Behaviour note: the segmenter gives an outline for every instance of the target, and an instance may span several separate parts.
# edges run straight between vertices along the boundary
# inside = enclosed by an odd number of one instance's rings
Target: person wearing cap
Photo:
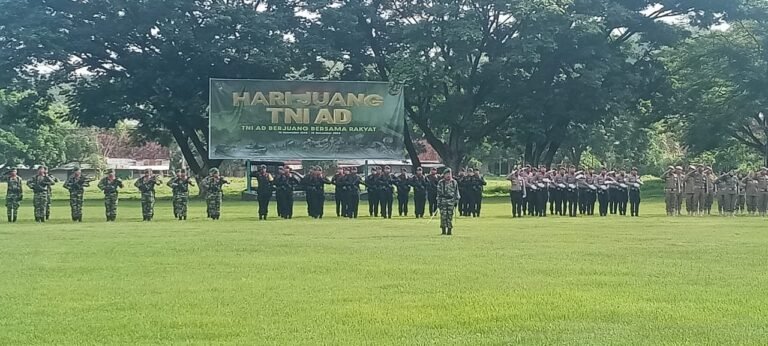
[[[398,210],[398,215],[402,217],[403,216],[407,216],[408,212],[409,197],[411,189],[410,178],[407,173],[407,168],[402,168],[400,174],[394,179],[397,190]]]
[[[396,184],[396,180],[391,171],[391,166],[385,166],[383,173],[379,175],[376,185],[379,192],[379,200],[381,216],[386,219],[391,219],[392,215],[392,210],[394,198],[394,184]]]
[[[526,179],[522,175],[522,170],[514,170],[506,177],[509,182],[510,180],[510,196],[512,211],[512,218],[519,218],[523,217],[523,198],[526,192]]]
[[[259,206],[258,209],[259,220],[266,220],[268,215],[269,205],[274,189],[274,177],[267,170],[266,165],[261,164],[258,173],[256,176],[257,182],[257,198]]]
[[[345,178],[345,183],[348,187],[346,199],[347,203],[346,204],[345,216],[348,218],[358,218],[358,213],[360,197],[360,186],[363,182],[358,173],[357,167],[353,166],[348,174]]]
[[[175,218],[179,220],[187,220],[187,213],[189,198],[189,187],[195,185],[187,174],[186,169],[180,169],[175,172],[178,174],[167,183],[172,190],[173,194],[173,206]]]
[[[33,199],[35,220],[37,222],[46,222],[46,216],[49,215],[48,208],[49,187],[55,184],[51,178],[47,173],[47,168],[42,165],[38,167],[37,175],[27,181],[27,186],[33,191],[34,195]]]
[[[49,185],[47,185],[47,194],[46,211],[45,220],[49,220],[50,216],[51,207],[52,193],[52,188],[53,184]],[[45,170],[45,175],[49,177],[53,183],[57,183],[59,182],[58,178],[57,178],[49,173],[49,170],[47,166],[43,165],[43,166]]]
[[[425,213],[425,208],[427,196],[427,191],[429,182],[426,177],[423,173],[422,167],[416,167],[416,174],[411,177],[409,183],[413,188],[414,194],[415,216],[417,218],[423,218]]]
[[[276,197],[278,212],[278,216],[284,219],[291,219],[293,214],[293,207],[294,203],[293,196],[294,192],[301,182],[296,176],[294,176],[289,166],[285,166],[280,168],[278,175],[275,180],[276,192]]]
[[[221,207],[223,196],[223,185],[230,183],[220,175],[219,169],[214,167],[209,170],[209,175],[200,182],[201,188],[205,190],[206,194],[207,216],[213,220],[219,220],[221,215]]]
[[[345,186],[344,182],[345,172],[342,167],[337,167],[337,171],[335,175],[331,179],[331,183],[335,186],[334,193],[334,198],[336,206],[336,216],[341,217],[344,209],[346,209],[344,194],[344,190]]]
[[[172,194],[172,208],[174,212],[174,218],[178,219],[179,217],[176,206],[177,197],[177,193],[175,189],[173,189],[173,185],[175,181],[179,178],[181,170],[177,168],[174,172],[174,176],[166,183],[167,186],[171,188]]]
[[[768,207],[768,168],[763,167],[757,175],[756,178],[758,182],[758,194],[757,209],[759,216],[764,217],[767,215]]]
[[[337,217],[350,218],[349,213],[350,209],[349,205],[351,200],[352,180],[351,171],[349,167],[344,167],[341,172],[341,176],[335,176],[330,180],[336,187],[338,197],[337,206],[338,208]],[[336,178],[335,183],[333,178]]]
[[[378,185],[378,182],[381,171],[380,167],[374,167],[371,174],[368,175],[365,179],[365,184],[366,188],[369,207],[369,216],[374,217],[378,217],[379,211],[379,197],[380,193]]]
[[[82,211],[84,195],[84,189],[90,186],[90,180],[83,176],[82,175],[80,169],[75,167],[72,174],[65,182],[63,187],[69,191],[70,196],[71,220],[77,222],[82,222]]]
[[[482,206],[482,198],[484,187],[488,184],[480,174],[480,169],[475,169],[472,175],[468,176],[467,179],[469,180],[468,185],[469,201],[469,205],[470,213],[472,217],[480,217],[481,210]]]
[[[714,180],[714,183],[719,186],[718,195],[718,205],[720,210],[720,214],[724,216],[735,216],[735,208],[738,186],[737,187],[738,182],[734,172],[732,171],[724,174]]]
[[[159,176],[153,174],[152,169],[146,169],[143,176],[139,178],[135,181],[134,186],[140,191],[142,210],[143,221],[152,221],[154,214],[155,192],[155,187],[162,184]]]
[[[117,178],[113,169],[108,169],[105,177],[100,180],[97,186],[104,193],[105,213],[107,222],[114,222],[116,219],[118,203],[118,197],[119,189],[123,188],[124,186],[121,180]]]
[[[429,205],[429,211],[430,217],[434,216],[438,209],[437,202],[437,186],[441,178],[440,177],[437,172],[437,168],[430,168],[430,174],[426,176],[427,182],[427,198]]]
[[[743,173],[737,173],[737,180],[738,192],[736,206],[736,212],[741,215],[745,214],[747,212],[746,207],[746,184],[744,180],[747,176]]]
[[[610,191],[610,187],[613,183],[613,179],[608,174],[607,168],[603,167],[602,166],[600,174],[597,175],[594,181],[597,188],[597,196],[599,216],[603,217],[607,216],[609,207]]]
[[[2,177],[2,181],[7,182],[7,187],[5,200],[6,204],[8,222],[12,223],[17,221],[18,214],[18,210],[23,199],[23,186],[22,179],[17,174],[17,168],[11,168],[8,173]]]
[[[628,198],[630,209],[630,213],[631,217],[635,217],[639,216],[639,205],[641,200],[640,193],[640,187],[643,183],[638,174],[638,168],[633,167],[629,175],[626,179],[626,183],[628,187]]]
[[[677,215],[677,198],[681,188],[681,177],[677,173],[675,167],[669,165],[669,168],[661,175],[661,179],[665,182],[665,186],[664,191],[665,196],[666,216],[673,216]]]
[[[568,174],[566,173],[564,181],[565,181],[566,187],[565,199],[567,208],[568,216],[571,217],[577,217],[578,201],[578,192],[577,188],[578,182],[575,166],[569,166]]]
[[[457,181],[452,176],[452,170],[449,168],[444,171],[443,177],[438,184],[437,191],[437,197],[440,214],[440,226],[442,231],[441,235],[452,235],[453,223],[452,225],[454,210],[459,202],[460,197],[460,193]]]
[[[744,185],[746,210],[749,215],[756,215],[758,211],[759,193],[759,182],[757,178],[760,172],[750,172],[741,180]]]
[[[321,167],[314,167],[311,174],[307,175],[303,184],[306,192],[308,215],[313,218],[320,219],[324,216],[324,207],[325,195],[324,188],[326,184],[332,184],[324,175]]]

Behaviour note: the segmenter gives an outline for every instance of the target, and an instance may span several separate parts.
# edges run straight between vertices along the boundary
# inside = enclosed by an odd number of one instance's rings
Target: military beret
[[[435,167],[433,167],[429,170],[433,171],[437,171],[437,168]]]
[[[152,173],[152,169],[147,169],[146,168],[145,173]]]
[[[684,169],[680,166],[676,166],[675,169],[677,170],[681,170]]]
[[[73,172],[77,172],[81,170],[80,169],[79,167],[74,167],[73,170]]]
[[[417,167],[416,170],[418,171],[422,171],[423,170],[422,167]]]
[[[266,165],[263,164],[259,166],[259,169],[266,169],[267,168]]]
[[[184,169],[180,169],[178,170],[177,171],[177,172],[182,174],[186,174],[186,170]]]
[[[46,169],[48,169],[45,165],[41,165],[37,168],[40,169],[48,170]]]
[[[111,174],[115,173],[115,170],[113,169],[107,169],[106,172],[107,174]]]
[[[452,172],[451,168],[446,168],[443,173],[443,174],[447,174],[452,173]]]
[[[215,168],[211,168],[209,171],[209,174],[219,173],[219,172],[218,168],[214,167]]]
[[[391,169],[391,167],[387,165],[388,166],[384,166],[384,169]]]
[[[176,169],[174,172],[177,174],[181,173],[181,169]]]

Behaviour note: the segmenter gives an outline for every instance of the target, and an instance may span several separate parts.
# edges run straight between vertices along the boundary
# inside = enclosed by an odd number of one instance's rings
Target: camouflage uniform
[[[173,208],[175,217],[181,220],[186,220],[187,216],[187,211],[189,199],[189,186],[194,186],[189,177],[175,177],[168,182],[168,186],[173,190]]]
[[[49,203],[49,192],[50,186],[54,184],[54,181],[49,176],[44,173],[41,173],[27,181],[27,186],[34,191],[33,201],[34,207],[35,221],[40,222],[44,222],[46,219],[46,215],[49,215],[48,209]]]
[[[18,210],[20,203],[23,198],[23,186],[21,178],[17,176],[13,177],[8,176],[3,179],[7,182],[6,202],[8,222],[16,222],[18,214]]]
[[[454,209],[459,201],[460,197],[458,182],[452,179],[448,180],[444,179],[438,183],[437,190],[437,202],[440,213],[442,234],[450,235],[453,227],[452,222],[454,211]],[[446,174],[449,174],[451,171],[447,169]]]
[[[52,191],[52,185],[48,185],[47,190],[47,201],[46,206],[47,204],[46,211],[45,220],[48,220],[50,216],[51,205]],[[45,173],[54,183],[58,183],[59,181],[56,177],[48,174],[48,170],[49,169],[45,168]]]
[[[118,200],[118,190],[124,186],[121,180],[115,177],[110,178],[109,176],[102,178],[98,184],[98,188],[104,192],[105,198],[104,198],[106,213],[106,217],[107,221],[115,221],[117,212]],[[108,171],[110,175],[112,171]]]
[[[206,196],[207,212],[207,217],[217,221],[220,217],[220,212],[223,194],[222,191],[222,186],[229,183],[225,180],[217,175],[219,169],[213,168],[209,171],[210,175],[208,177],[204,178],[200,185],[207,190]]]
[[[151,221],[154,215],[155,191],[155,186],[161,184],[161,182],[157,176],[143,176],[135,181],[134,185],[141,193],[141,200],[143,221]]]
[[[64,188],[68,190],[70,194],[70,203],[72,220],[78,222],[82,222],[82,210],[83,204],[84,188],[89,186],[90,180],[82,176],[77,176],[73,174],[67,180],[64,184]]]

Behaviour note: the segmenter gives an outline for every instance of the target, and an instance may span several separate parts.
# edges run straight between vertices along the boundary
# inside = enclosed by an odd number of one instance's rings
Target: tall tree
[[[4,9],[0,14],[0,21],[5,29],[0,36],[0,70],[16,72],[13,76],[3,75],[7,79],[23,76],[49,80],[53,84],[70,83],[72,87],[69,96],[74,116],[83,124],[111,128],[121,119],[138,119],[140,132],[148,138],[166,140],[171,138],[176,141],[191,169],[199,175],[221,162],[208,159],[207,89],[209,77],[236,78],[281,78],[291,71],[291,62],[295,55],[291,41],[286,35],[301,26],[292,2],[279,0],[238,1],[222,0],[195,1],[179,0],[160,1],[142,0],[100,1],[23,0],[13,2],[3,1]],[[45,69],[29,68],[43,65]]]

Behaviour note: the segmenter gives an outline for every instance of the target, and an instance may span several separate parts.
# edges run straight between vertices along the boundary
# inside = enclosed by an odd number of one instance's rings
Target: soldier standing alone
[[[89,186],[90,180],[82,176],[81,172],[79,168],[75,168],[72,175],[67,180],[64,184],[63,187],[69,191],[70,195],[71,216],[73,221],[78,222],[82,222],[82,212],[84,193],[84,189]]]
[[[170,186],[173,192],[173,205],[175,217],[179,220],[187,220],[187,211],[189,199],[189,187],[195,185],[186,174],[186,170],[182,169],[178,171],[178,176],[168,182],[168,186]]]
[[[8,222],[17,222],[18,209],[23,198],[23,186],[21,178],[17,174],[16,168],[12,168],[8,173],[8,176],[3,179],[7,184],[6,203]]]
[[[27,186],[34,192],[34,200],[33,198],[35,219],[36,222],[46,222],[46,216],[49,215],[48,208],[49,204],[48,199],[50,194],[48,192],[50,188],[54,183],[53,179],[47,174],[47,168],[41,165],[38,169],[38,174],[34,177],[27,181]]]
[[[443,179],[438,183],[437,190],[437,201],[440,212],[442,235],[451,235],[453,226],[452,223],[453,219],[454,209],[459,201],[460,195],[457,181],[452,178],[451,169],[446,169]]]
[[[143,177],[141,177],[135,181],[134,186],[139,189],[141,196],[141,200],[143,221],[151,221],[154,215],[155,191],[155,186],[159,185],[162,183],[157,175],[153,175],[152,169],[146,169]]]
[[[116,220],[118,201],[118,190],[124,187],[122,181],[116,177],[113,169],[108,169],[106,177],[102,178],[98,184],[98,188],[103,191],[104,195],[105,195],[104,200],[106,212],[106,219],[108,222],[112,222]]]

